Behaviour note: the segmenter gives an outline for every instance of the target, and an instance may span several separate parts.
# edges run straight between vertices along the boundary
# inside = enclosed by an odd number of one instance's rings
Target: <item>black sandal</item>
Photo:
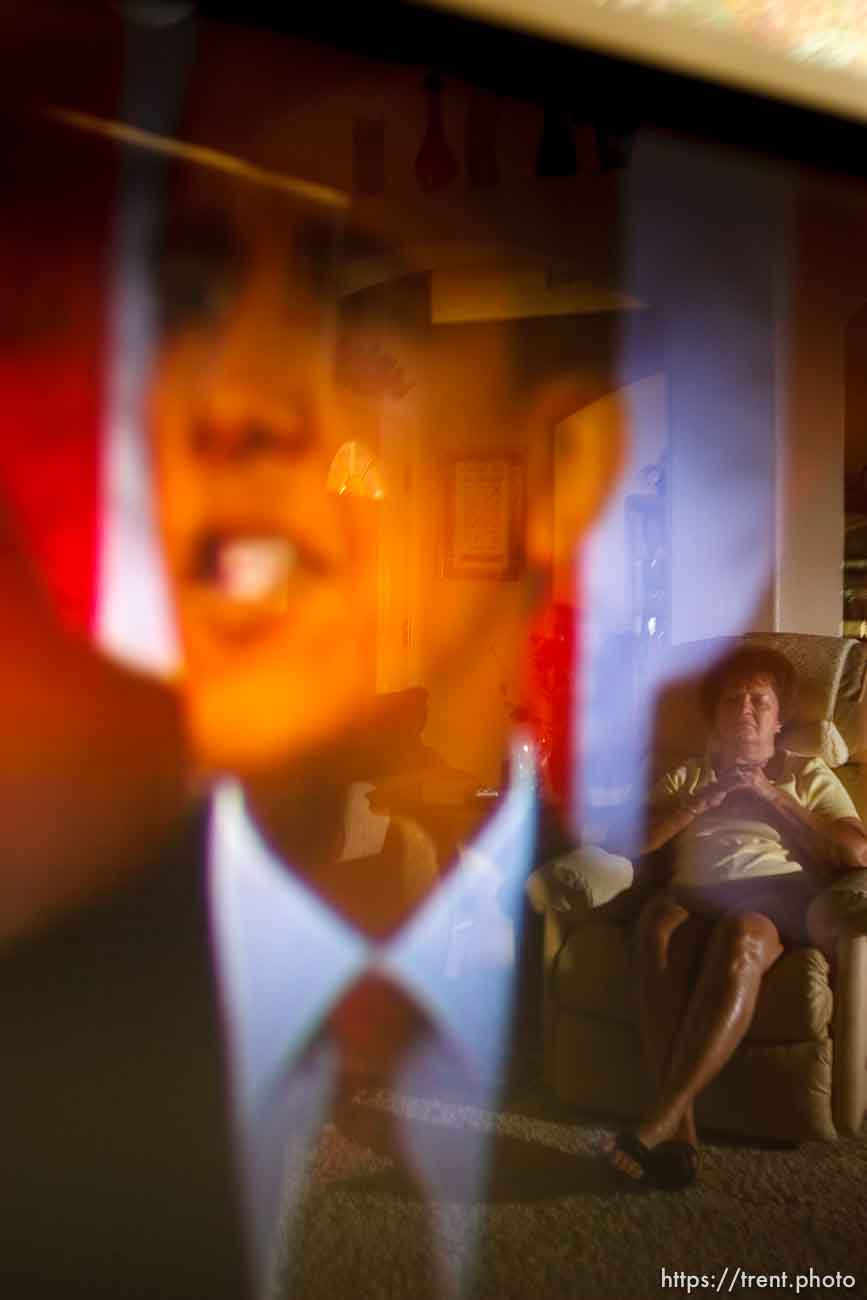
[[[613,1166],[616,1172],[621,1172],[633,1182],[648,1187],[669,1190],[681,1190],[693,1184],[697,1178],[700,1152],[692,1144],[681,1140],[669,1140],[649,1149],[633,1132],[621,1131],[615,1136],[612,1148],[607,1153],[608,1157],[618,1150],[640,1166],[643,1175],[637,1179]]]
[[[668,1190],[683,1190],[697,1181],[699,1163],[699,1153],[697,1148],[687,1141],[679,1140],[669,1140],[650,1150],[645,1175],[652,1186]]]
[[[639,1165],[642,1171],[641,1176],[637,1178],[613,1165],[614,1170],[630,1180],[633,1184],[650,1186],[649,1170],[653,1152],[633,1133],[625,1130],[616,1134],[613,1140],[613,1146],[607,1150],[605,1154],[609,1158],[618,1151],[632,1160]]]

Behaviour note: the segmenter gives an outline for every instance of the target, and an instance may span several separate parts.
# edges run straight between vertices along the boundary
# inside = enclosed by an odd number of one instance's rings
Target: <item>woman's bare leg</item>
[[[784,951],[775,925],[761,913],[747,913],[719,920],[711,934],[697,984],[676,1039],[666,1080],[654,1107],[635,1129],[636,1136],[649,1148],[678,1135],[686,1115],[700,1091],[720,1072],[744,1037],[751,1022],[762,977]],[[611,1162],[636,1178],[642,1174],[638,1165],[616,1149]]]
[[[653,1084],[660,1096],[668,1076],[673,1046],[684,1016],[693,984],[693,973],[701,958],[701,947],[707,941],[709,925],[705,919],[696,917],[680,904],[664,895],[651,900],[643,909],[637,927],[636,971],[640,1035]],[[691,1106],[685,1111],[679,1136],[695,1145],[697,1140]]]
[[[708,922],[696,917],[680,904],[665,895],[657,895],[644,906],[637,924],[634,968],[639,1017],[639,1029],[646,1062],[657,1096],[661,1095],[668,1073],[673,1045],[683,1018],[693,984],[692,973],[701,957],[701,947],[708,934]],[[638,1179],[641,1175],[640,1167],[616,1147],[613,1139],[606,1144],[614,1165]],[[677,1135],[684,1140],[698,1145],[692,1109],[690,1105],[685,1110]]]

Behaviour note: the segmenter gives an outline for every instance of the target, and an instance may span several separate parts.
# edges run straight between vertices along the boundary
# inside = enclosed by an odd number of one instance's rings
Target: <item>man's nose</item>
[[[239,467],[259,459],[280,458],[288,461],[308,454],[322,439],[331,421],[326,411],[330,398],[329,372],[322,337],[304,336],[288,322],[276,322],[252,303],[225,332],[209,361],[195,423],[190,428],[191,449],[197,456]]]
[[[203,376],[203,399],[199,404],[198,419],[191,431],[193,450],[201,455],[239,464],[265,455],[301,456],[321,439],[329,422],[325,409],[330,403],[333,373],[332,340],[322,318],[301,296],[275,286],[275,273],[270,261],[258,265],[214,341]]]

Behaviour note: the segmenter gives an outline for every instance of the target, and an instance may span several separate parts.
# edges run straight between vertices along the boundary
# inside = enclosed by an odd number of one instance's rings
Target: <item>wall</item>
[[[684,642],[771,625],[773,614],[770,596],[776,560],[775,509],[777,474],[774,412],[776,300],[775,265],[787,252],[786,214],[773,177],[761,166],[679,140],[650,137],[636,152],[629,185],[627,284],[653,303],[663,320],[670,448],[671,608],[672,642]]]
[[[468,324],[433,329],[425,360],[423,422],[415,450],[412,491],[416,501],[410,593],[410,680],[431,690],[430,711],[424,738],[451,763],[492,786],[499,782],[504,734],[510,724],[508,702],[520,699],[520,664],[525,593],[521,582],[474,578],[450,578],[443,575],[443,520],[444,466],[450,454],[489,450],[526,452],[526,433],[515,420],[513,404],[501,404],[505,384],[501,383],[509,358],[503,354],[503,331],[493,326]],[[442,662],[439,648],[447,628],[461,628],[459,657]]]
[[[790,308],[781,325],[782,347],[786,350],[780,409],[781,447],[787,468],[781,513],[781,559],[778,577],[777,625],[785,630],[839,635],[841,629],[844,532],[845,408],[845,344],[847,323],[867,299],[867,258],[863,249],[867,203],[854,188],[814,177],[804,182],[796,207],[798,237],[790,291]]]
[[[593,403],[571,418],[589,434],[604,438],[620,433],[627,446],[626,462],[616,489],[593,531],[585,550],[584,569],[584,587],[589,613],[595,614],[601,636],[622,634],[632,630],[630,567],[626,521],[626,498],[631,494],[644,494],[652,491],[646,472],[649,467],[658,464],[669,449],[666,377],[662,371],[625,386]]]

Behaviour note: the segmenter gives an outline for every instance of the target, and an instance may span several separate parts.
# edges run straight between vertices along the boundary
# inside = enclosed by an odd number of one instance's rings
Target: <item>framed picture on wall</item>
[[[444,514],[442,574],[446,578],[513,580],[523,572],[526,493],[526,461],[523,453],[510,449],[448,457],[444,466]]]

